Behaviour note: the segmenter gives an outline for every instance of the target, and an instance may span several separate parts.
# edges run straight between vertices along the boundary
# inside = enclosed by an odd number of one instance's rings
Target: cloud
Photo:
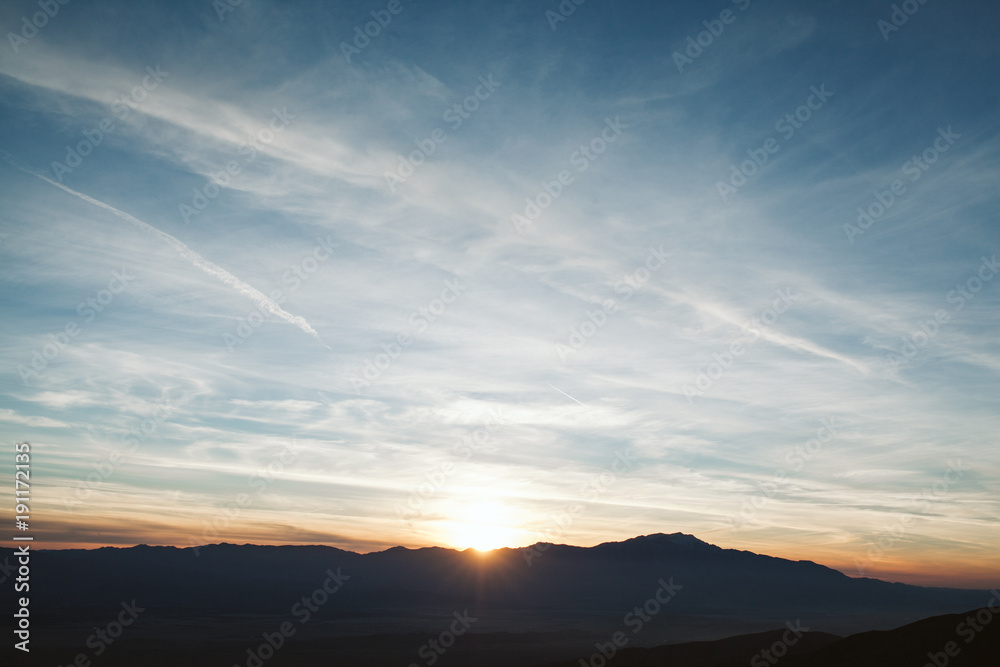
[[[312,540],[340,544],[444,544],[466,496],[486,496],[508,507],[526,544],[623,450],[637,461],[564,535],[566,543],[590,544],[661,530],[691,532],[728,546],[848,564],[955,455],[970,463],[969,483],[924,518],[898,559],[899,571],[926,572],[934,557],[969,564],[967,542],[996,552],[1000,457],[996,446],[998,281],[990,281],[959,309],[947,299],[995,251],[999,136],[987,87],[998,45],[975,5],[909,23],[886,44],[865,12],[848,15],[831,4],[751,2],[682,73],[670,57],[719,13],[696,3],[589,3],[554,31],[532,2],[472,4],[454,12],[413,5],[348,65],[338,47],[367,13],[345,3],[254,2],[219,20],[209,5],[130,4],[128,28],[104,19],[125,9],[121,0],[103,0],[69,24],[53,21],[15,58],[0,58],[0,146],[32,165],[50,165],[91,131],[157,62],[168,75],[65,180],[13,172],[14,186],[0,193],[0,280],[4,282],[2,365],[14,370],[72,322],[86,325],[31,385],[0,392],[0,416],[23,438],[47,442],[52,484],[70,490],[169,400],[173,409],[97,494],[99,510],[65,540],[160,541],[180,530],[177,507],[200,529],[288,439],[302,444],[302,455],[226,536],[232,541]],[[831,417],[846,425],[745,528],[733,531],[725,520]],[[962,136],[852,245],[843,231],[857,216],[949,123]],[[772,135],[782,145],[727,202],[720,199],[716,183]],[[941,307],[953,316],[912,360],[891,372],[886,357]],[[135,285],[89,323],[77,305],[100,297],[110,271],[128,265]],[[419,517],[405,525],[395,507],[449,463],[456,467]],[[232,160],[242,168],[188,225],[177,210]],[[823,83],[834,95],[787,139],[774,127]],[[438,129],[448,135],[392,193],[384,178]],[[503,84],[456,128],[443,118],[490,74]],[[753,337],[742,327],[771,308],[778,291],[795,294],[791,307]],[[454,453],[494,411],[505,421],[471,457]],[[276,108],[295,117],[248,160],[247,140],[261,133]],[[81,199],[153,237],[153,244],[87,213]],[[547,205],[521,234],[509,217],[539,197]],[[641,271],[650,248],[663,248],[671,259],[648,276]],[[608,117],[628,126],[613,144],[597,140]],[[722,373],[712,366],[739,340],[746,350]],[[710,372],[713,384],[691,402],[682,389]],[[328,237],[338,250],[321,263],[310,253]],[[230,351],[224,338],[250,326],[253,334]],[[574,178],[556,197],[548,192],[562,169]],[[467,285],[445,304],[445,281]],[[250,307],[272,315],[254,327]],[[571,337],[584,345],[560,356]]]
[[[268,297],[252,286],[240,280],[224,269],[207,260],[174,237],[136,218],[105,203],[83,194],[54,181],[42,174],[18,166],[17,168],[38,178],[80,199],[110,212],[117,217],[130,223],[168,245],[192,265],[224,283],[252,301],[263,311],[274,315],[294,325],[317,340],[325,347],[316,331],[304,318],[292,315],[283,309],[272,299]]]
[[[0,420],[25,426],[45,428],[73,428],[79,425],[44,417],[23,415],[13,410],[7,409],[0,409]]]

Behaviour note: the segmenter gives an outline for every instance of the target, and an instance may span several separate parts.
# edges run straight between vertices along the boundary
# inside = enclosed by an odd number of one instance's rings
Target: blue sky
[[[365,551],[394,545],[521,546],[541,540],[586,545],[653,532],[686,532],[723,546],[822,561],[850,573],[923,583],[996,586],[1000,508],[998,290],[997,10],[987,2],[929,0],[903,21],[889,3],[681,2],[549,2],[217,3],[68,2],[42,21],[36,2],[10,2],[0,10],[0,259],[3,284],[1,422],[6,442],[33,442],[37,540],[52,547],[227,542],[322,543]]]

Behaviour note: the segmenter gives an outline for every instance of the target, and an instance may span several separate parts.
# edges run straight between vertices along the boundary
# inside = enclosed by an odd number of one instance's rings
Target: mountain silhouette
[[[384,604],[414,606],[429,604],[512,606],[542,609],[625,609],[651,595],[659,578],[671,578],[684,589],[672,603],[672,611],[746,613],[910,610],[916,613],[955,612],[977,606],[989,597],[987,592],[923,587],[852,577],[810,561],[794,561],[714,546],[687,534],[649,535],[587,548],[542,543],[529,547],[481,552],[434,547],[415,549],[397,547],[365,555],[326,546],[266,546],[222,544],[188,548],[146,546],[35,552],[36,566],[51,585],[38,593],[43,601],[52,590],[51,603],[72,607],[116,602],[140,590],[158,604],[267,611],[282,603],[282,594],[315,587],[327,568],[340,568],[351,580],[338,595],[338,601],[369,607]]]
[[[715,546],[683,533],[649,535],[587,548],[546,543],[482,553],[434,547],[414,549],[399,547],[363,554],[325,546],[268,546],[221,544],[185,548],[150,546],[85,550],[41,550],[32,553],[32,610],[37,628],[59,628],[47,636],[51,646],[85,647],[89,632],[131,600],[146,610],[126,636],[101,657],[102,664],[114,664],[115,654],[137,660],[138,642],[166,640],[162,633],[184,631],[189,644],[160,649],[158,655],[184,661],[191,667],[213,655],[214,664],[248,665],[246,651],[286,620],[297,630],[272,664],[311,664],[306,657],[337,656],[348,664],[427,664],[418,651],[463,615],[476,620],[445,655],[435,656],[436,665],[539,664],[591,653],[595,644],[625,630],[630,610],[657,609],[628,643],[628,649],[697,640],[707,641],[774,630],[799,621],[814,631],[843,636],[871,630],[885,630],[924,618],[982,607],[991,596],[987,591],[921,587],[848,576],[813,562],[790,560]],[[307,614],[301,603],[315,593],[313,608]],[[53,665],[74,658],[59,652]],[[9,549],[0,551],[0,559],[12,556]]]

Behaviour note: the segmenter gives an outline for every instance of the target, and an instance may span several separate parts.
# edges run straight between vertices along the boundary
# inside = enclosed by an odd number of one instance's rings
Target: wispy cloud
[[[279,306],[275,301],[248,284],[240,280],[221,267],[207,260],[174,237],[140,220],[129,214],[98,200],[76,191],[41,174],[22,167],[18,168],[79,199],[110,212],[117,217],[128,222],[168,245],[182,257],[187,260],[195,267],[212,276],[251,300],[264,311],[272,314],[292,324],[322,343],[317,332],[304,318],[290,314]]]
[[[34,360],[48,369],[28,386],[13,381],[0,394],[0,419],[11,438],[45,440],[53,466],[47,482],[68,492],[131,436],[145,439],[91,498],[89,516],[44,506],[60,541],[91,545],[88,529],[116,543],[165,541],[188,529],[174,505],[200,527],[292,438],[303,453],[227,531],[227,541],[315,541],[360,548],[454,542],[470,499],[502,505],[520,543],[527,544],[624,450],[636,463],[563,537],[583,545],[660,530],[692,532],[724,545],[847,565],[958,455],[971,472],[873,572],[926,574],[932,562],[953,562],[996,585],[974,562],[996,565],[1000,459],[996,445],[1000,278],[968,283],[997,247],[996,24],[986,2],[925,6],[888,44],[875,26],[886,6],[864,2],[851,13],[829,3],[642,3],[588,3],[554,32],[536,2],[480,3],[449,10],[414,4],[349,64],[338,46],[366,13],[350,3],[248,2],[221,23],[208,2],[141,4],[102,0],[53,21],[15,55],[0,55],[0,147],[23,158],[0,187],[0,278],[5,284],[0,359],[9,373]],[[746,525],[734,530],[729,519],[831,417],[846,425]],[[852,244],[843,231],[898,178],[907,190]],[[44,169],[80,146],[107,117],[115,124],[82,163],[60,177]],[[949,126],[962,137],[914,179],[902,170]],[[889,361],[941,309],[950,319],[902,365]],[[436,485],[420,516],[404,525],[395,508],[423,484]],[[105,307],[108,272],[127,264],[135,285]],[[481,449],[456,451],[496,412],[505,422]],[[716,189],[735,164],[754,172],[727,202]],[[701,38],[703,52],[679,72],[671,53],[690,45]],[[188,221],[180,207],[208,188],[211,203]],[[737,17],[717,35],[700,35],[725,7]],[[531,199],[540,210],[525,231],[510,223]],[[781,141],[762,166],[745,165],[771,137]],[[650,247],[670,255],[663,268],[644,273]],[[417,169],[392,190],[385,180],[403,162]],[[142,86],[147,66],[169,74],[153,91]],[[818,110],[807,107],[812,86],[834,93]],[[627,126],[614,143],[600,135],[608,119]],[[475,90],[488,75],[501,84],[486,100]],[[278,133],[267,124],[277,110],[291,121]],[[569,356],[558,352],[573,337],[586,342]],[[441,290],[456,279],[464,286],[457,300]],[[124,119],[113,104],[133,100]]]

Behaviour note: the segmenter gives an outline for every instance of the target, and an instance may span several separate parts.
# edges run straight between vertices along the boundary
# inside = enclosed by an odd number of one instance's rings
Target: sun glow
[[[449,524],[451,535],[449,542],[459,549],[472,548],[482,552],[513,545],[521,532],[512,526],[514,522],[509,510],[502,502],[477,500],[467,502],[456,508],[453,519]]]

